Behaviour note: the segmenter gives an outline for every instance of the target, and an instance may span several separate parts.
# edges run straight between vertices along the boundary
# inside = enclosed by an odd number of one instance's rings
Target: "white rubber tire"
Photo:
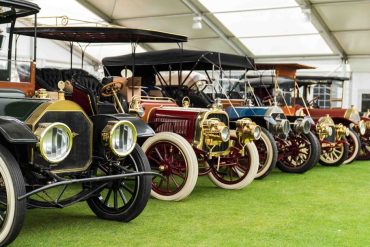
[[[5,221],[2,223],[5,224],[1,227],[0,238],[0,246],[5,246],[12,242],[16,237],[19,233],[21,229],[23,224],[26,206],[25,200],[18,201],[18,196],[25,194],[25,189],[24,180],[21,171],[17,162],[8,150],[1,145],[0,146],[0,173],[3,179],[2,181],[5,186],[7,199],[7,208],[6,215],[3,215]]]
[[[265,176],[267,176],[276,165],[278,153],[277,151],[276,144],[272,144],[271,141],[275,141],[271,135],[271,137],[272,139],[269,138],[265,132],[266,131],[268,134],[267,130],[264,131],[261,131],[261,139],[265,144],[266,148],[267,158],[265,162],[266,165],[258,172],[257,170],[256,178],[262,178]],[[275,147],[272,146],[275,145]]]
[[[347,158],[343,163],[344,164],[348,164],[355,160],[357,157],[359,153],[360,149],[360,142],[359,138],[355,132],[356,131],[354,131],[350,129],[349,132],[349,136],[347,137],[347,141],[350,137],[353,141],[354,139],[355,146],[354,144],[355,149],[352,155]]]
[[[171,195],[163,195],[151,190],[151,196],[155,198],[160,200],[171,201],[179,201],[184,199],[191,194],[197,182],[198,174],[198,161],[195,153],[192,147],[186,139],[179,135],[175,133],[169,132],[162,132],[157,134],[154,136],[149,138],[143,143],[142,148],[144,150],[145,154],[149,148],[157,143],[162,141],[169,142],[174,145],[178,147],[181,151],[186,160],[188,169],[187,174],[187,179],[182,189],[175,194]]]
[[[212,173],[212,172],[208,173],[208,176],[211,181],[217,186],[224,189],[233,190],[237,190],[242,189],[249,185],[254,179],[256,176],[258,170],[259,164],[259,158],[258,151],[255,144],[251,142],[246,145],[247,153],[251,154],[250,155],[250,168],[247,175],[246,175],[244,179],[239,182],[235,184],[227,184],[223,183],[216,178]],[[242,171],[239,169],[235,168],[237,173],[241,176],[243,175]]]

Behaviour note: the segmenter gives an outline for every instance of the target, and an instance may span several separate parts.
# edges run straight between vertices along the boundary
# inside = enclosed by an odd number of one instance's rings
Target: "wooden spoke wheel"
[[[190,144],[184,138],[177,134],[168,132],[158,133],[144,142],[143,148],[149,160],[152,170],[161,174],[164,177],[154,177],[152,180],[152,190],[151,195],[156,198],[162,200],[169,200],[178,201],[187,197],[195,187],[198,175],[198,162],[194,151]]]
[[[215,158],[209,161],[209,165],[211,166],[211,170],[208,176],[213,183],[219,187],[226,189],[241,189],[245,187],[251,183],[256,176],[258,169],[259,161],[257,148],[253,142],[247,144],[244,151],[246,155],[242,156],[239,153],[241,147],[238,145],[235,137],[232,137],[232,144],[234,148],[228,156],[222,157],[218,160],[218,158]]]
[[[313,133],[309,132],[308,134],[302,134],[298,135],[294,134],[289,136],[287,140],[286,139],[287,143],[281,151],[283,158],[277,162],[277,167],[281,170],[285,172],[292,173],[303,173],[307,171],[313,167],[317,163],[320,152],[318,144],[316,138]]]
[[[337,142],[335,146],[331,147],[327,147],[325,144],[322,146],[322,150],[319,162],[321,165],[328,166],[338,166],[344,163],[348,156],[348,144],[346,138],[341,139],[343,140]]]
[[[357,159],[362,160],[366,160],[370,159],[370,135],[368,134],[363,135],[365,136],[360,136],[361,143],[359,155],[357,158]]]

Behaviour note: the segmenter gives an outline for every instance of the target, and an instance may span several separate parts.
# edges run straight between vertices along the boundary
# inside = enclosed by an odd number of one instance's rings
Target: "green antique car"
[[[62,208],[85,200],[94,213],[100,218],[127,222],[132,220],[143,211],[150,196],[152,177],[158,174],[151,172],[149,162],[138,143],[154,135],[154,131],[145,123],[137,117],[126,114],[88,114],[81,99],[84,95],[77,99],[69,99],[64,90],[66,84],[62,81],[58,83],[59,91],[51,95],[45,90],[35,90],[35,77],[36,39],[34,39],[34,60],[29,62],[12,59],[13,37],[16,20],[20,17],[35,15],[35,21],[40,8],[35,4],[25,1],[11,0],[0,0],[0,27],[3,33],[7,31],[7,35],[1,35],[1,41],[8,41],[8,58],[0,62],[0,247],[9,244],[18,236],[24,220],[26,208]],[[148,35],[161,36],[160,32],[141,30],[128,30],[130,38]]]

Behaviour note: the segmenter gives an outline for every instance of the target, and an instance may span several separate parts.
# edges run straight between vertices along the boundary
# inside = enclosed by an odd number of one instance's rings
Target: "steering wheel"
[[[315,102],[319,99],[320,96],[317,96],[315,97],[307,103],[309,107],[310,106],[313,106]]]
[[[110,97],[112,96],[121,90],[123,86],[123,83],[119,82],[111,82],[105,85],[101,88],[100,93],[103,97]]]

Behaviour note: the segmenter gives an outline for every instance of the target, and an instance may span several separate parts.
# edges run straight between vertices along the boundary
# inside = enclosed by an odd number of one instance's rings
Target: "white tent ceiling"
[[[370,0],[234,0],[230,1],[220,0],[158,0],[154,1],[146,0],[69,0],[59,1],[33,0],[46,11],[39,16],[66,15],[70,18],[82,19],[136,28],[152,29],[187,35],[190,41],[184,44],[184,48],[212,50],[252,56],[261,61],[267,61],[276,59],[293,60],[337,60],[333,64],[333,68],[338,67],[338,63],[347,58],[351,61],[368,61],[370,54]],[[142,48],[155,50],[176,47],[176,44],[148,44]],[[194,16],[202,16],[202,29],[192,29]],[[127,49],[127,45],[121,49],[112,46],[111,52]],[[87,14],[82,14],[84,8],[91,11]],[[94,48],[95,52],[102,54],[102,50]],[[357,66],[351,64],[352,69]]]

